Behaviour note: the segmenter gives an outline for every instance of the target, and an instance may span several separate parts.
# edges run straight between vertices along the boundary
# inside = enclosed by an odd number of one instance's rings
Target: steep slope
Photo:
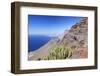
[[[81,23],[75,23],[77,24],[73,25],[69,31],[65,31],[64,34],[64,38],[63,36],[62,41],[61,39],[59,44],[61,45],[61,44],[71,47],[73,49],[73,53],[72,58],[86,58],[87,56],[87,52],[88,44],[87,46],[88,42],[87,40],[88,36],[88,22],[87,18],[83,18],[80,22]]]

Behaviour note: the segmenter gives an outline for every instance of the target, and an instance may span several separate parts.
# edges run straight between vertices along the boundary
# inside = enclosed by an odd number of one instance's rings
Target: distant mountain
[[[82,18],[80,22],[75,24],[75,25],[72,26],[70,30],[65,30],[64,33],[56,38],[52,39],[46,44],[37,50],[33,52],[30,52],[29,55],[28,59],[31,60],[41,60],[41,58],[48,56],[49,56],[49,55],[52,51],[53,48],[58,47],[63,45],[65,47],[70,47],[72,50],[73,51],[71,56],[69,57],[73,59],[82,58],[87,58],[88,52],[88,44],[87,46],[88,42],[87,39],[88,41],[88,18],[84,17],[85,18]]]

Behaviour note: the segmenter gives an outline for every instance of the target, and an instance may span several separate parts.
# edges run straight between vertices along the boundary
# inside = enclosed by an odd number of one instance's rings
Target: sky
[[[28,15],[28,31],[29,33],[27,34],[32,35],[43,35],[54,36],[59,35],[63,33],[65,32],[63,31],[70,29],[71,27],[72,26],[80,21],[82,17],[78,17],[66,16],[53,16],[47,15],[49,16],[45,15]]]

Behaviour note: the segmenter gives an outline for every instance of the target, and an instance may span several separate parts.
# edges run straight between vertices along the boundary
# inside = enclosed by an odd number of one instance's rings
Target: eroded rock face
[[[88,19],[87,18],[83,18],[80,22],[81,23],[75,23],[77,24],[73,25],[69,31],[65,31],[64,34],[63,38],[62,39],[59,44],[61,44],[71,47],[73,49],[73,53],[72,58],[87,58],[88,50],[88,44],[87,46],[88,42],[87,39],[88,41],[87,37],[88,39]]]

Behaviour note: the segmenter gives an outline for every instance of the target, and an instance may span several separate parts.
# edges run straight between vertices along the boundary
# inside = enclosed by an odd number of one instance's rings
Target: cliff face
[[[86,18],[82,18],[82,20],[78,23],[77,23],[70,28],[72,29],[64,31],[64,34],[62,36],[55,39],[50,40],[49,42],[35,52],[31,52],[29,55],[29,60],[35,60],[39,59],[44,56],[48,56],[52,50],[51,49],[55,47],[60,46],[62,45],[66,47],[70,47],[71,48],[73,52],[71,57],[69,57],[73,59],[80,58],[87,58],[88,54],[88,44],[87,46],[88,42],[87,39],[88,41],[88,19]]]
[[[80,22],[75,24],[76,25],[73,25],[69,31],[65,31],[64,34],[63,38],[60,40],[58,44],[67,46],[72,48],[73,49],[73,53],[72,58],[86,58],[87,57],[87,53],[88,45],[87,46],[88,42],[87,39],[88,41],[88,19],[87,18],[83,18]]]

